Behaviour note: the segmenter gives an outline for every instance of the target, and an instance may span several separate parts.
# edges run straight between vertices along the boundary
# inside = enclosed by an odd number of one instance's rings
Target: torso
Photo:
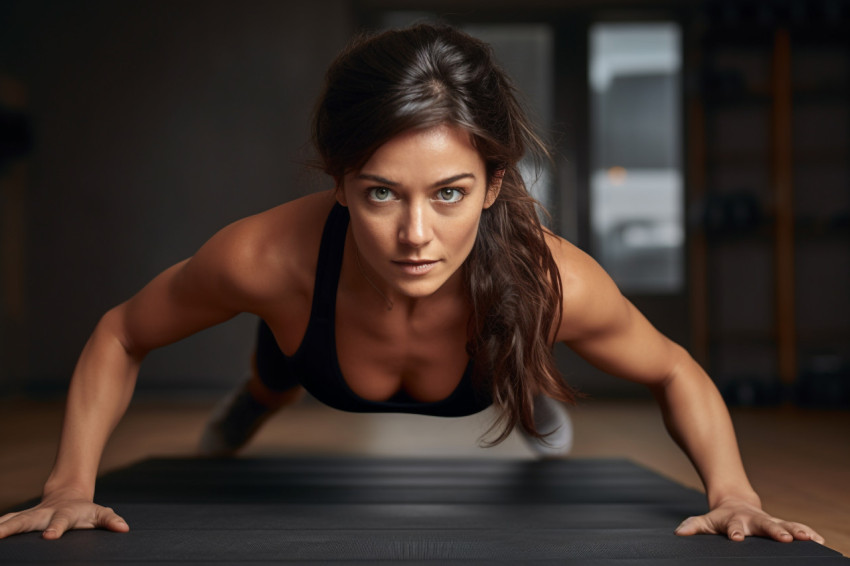
[[[396,307],[389,311],[378,302],[365,300],[356,293],[341,286],[346,277],[343,273],[337,299],[336,326],[337,354],[343,375],[350,388],[359,396],[371,400],[386,400],[402,389],[415,400],[431,402],[446,398],[455,390],[469,361],[466,351],[468,310],[461,299],[446,298],[408,312]]]
[[[397,305],[390,311],[375,290],[358,279],[349,233],[347,238],[336,298],[335,332],[338,362],[345,382],[355,395],[370,401],[384,401],[403,391],[419,402],[433,402],[445,399],[456,389],[469,362],[466,350],[469,309],[460,287],[421,301],[413,309]],[[256,220],[266,225],[262,233],[273,235],[284,225],[289,233],[301,232],[296,239],[281,237],[279,244],[268,243],[276,251],[267,253],[264,260],[286,265],[287,269],[272,270],[281,280],[277,288],[286,290],[285,297],[265,300],[258,313],[268,323],[284,353],[290,357],[297,351],[309,323],[318,254],[324,222],[335,201],[328,192],[302,199],[260,215]]]
[[[464,385],[464,369],[470,363],[466,352],[468,308],[459,289],[447,289],[426,308],[386,310],[385,302],[366,283],[356,284],[354,262],[346,245],[336,297],[337,312],[333,321],[337,364],[350,391],[366,401],[384,401],[403,391],[412,399],[425,403],[439,400]],[[335,202],[332,190],[302,198],[232,225],[204,247],[211,250],[200,263],[212,262],[212,276],[225,281],[205,291],[222,301],[221,314],[252,312],[266,320],[284,354],[291,356],[298,350],[308,326],[323,226]],[[560,270],[564,306],[559,326],[553,329],[552,342],[562,342],[590,362],[608,372],[642,383],[658,383],[681,356],[623,297],[612,280],[591,257],[562,238],[549,234],[546,239]],[[153,347],[165,340],[159,333],[152,339],[138,341],[143,349]],[[197,325],[209,324],[203,318]],[[641,363],[626,363],[637,358]]]

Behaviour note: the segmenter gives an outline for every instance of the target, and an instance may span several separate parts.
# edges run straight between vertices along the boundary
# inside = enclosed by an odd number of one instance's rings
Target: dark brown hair
[[[574,391],[561,379],[553,359],[551,338],[560,320],[562,298],[560,274],[545,239],[536,201],[529,195],[517,165],[525,153],[541,156],[549,155],[522,108],[509,79],[495,62],[490,46],[452,27],[421,24],[414,27],[358,37],[330,66],[314,118],[314,140],[324,170],[339,183],[347,172],[359,170],[379,147],[401,132],[445,124],[465,128],[485,163],[489,182],[494,174],[503,175],[501,189],[494,205],[483,211],[476,242],[463,268],[471,308],[469,354],[473,358],[476,384],[489,388],[500,414],[493,426],[503,425],[493,444],[503,441],[518,423],[538,438],[533,419],[533,396],[541,393],[568,403],[574,400]]]

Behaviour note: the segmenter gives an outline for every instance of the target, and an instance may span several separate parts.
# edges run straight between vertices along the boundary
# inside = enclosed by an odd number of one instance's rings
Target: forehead
[[[399,175],[409,171],[417,171],[420,175],[430,171],[435,174],[454,173],[461,169],[477,172],[484,170],[484,162],[467,131],[459,127],[446,125],[440,125],[425,129],[409,130],[394,137],[377,149],[363,167],[360,172],[369,173],[379,169],[384,173],[395,170]]]

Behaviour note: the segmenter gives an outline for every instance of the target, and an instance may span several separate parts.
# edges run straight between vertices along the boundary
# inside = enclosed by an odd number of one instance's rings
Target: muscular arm
[[[564,314],[556,339],[563,342],[592,364],[613,375],[647,385],[658,401],[668,430],[673,438],[691,460],[704,483],[711,513],[686,520],[677,532],[681,534],[695,534],[699,532],[723,533],[735,540],[741,540],[747,535],[769,536],[778,540],[809,539],[822,542],[822,538],[806,526],[778,520],[764,513],[758,496],[750,484],[743,467],[730,415],[712,380],[684,349],[657,331],[646,319],[619,291],[614,283],[593,260],[566,242],[552,237],[551,246],[561,269],[564,286]]]
[[[55,465],[45,485],[42,502],[33,509],[0,517],[0,538],[21,532],[43,530],[45,538],[57,538],[71,528],[107,528],[118,531],[128,530],[126,523],[112,511],[93,504],[96,474],[103,449],[109,436],[126,410],[133,392],[140,364],[148,352],[228,319],[243,311],[260,312],[270,288],[286,293],[288,280],[280,276],[289,268],[273,261],[279,251],[273,238],[268,238],[267,228],[278,224],[281,214],[269,219],[241,221],[224,229],[203,246],[193,257],[162,272],[132,298],[107,312],[100,320],[83,350],[71,378],[62,434]]]
[[[171,267],[159,275],[128,301],[112,309],[102,317],[84,348],[72,375],[60,445],[54,468],[45,486],[45,495],[64,489],[72,489],[90,500],[94,493],[94,481],[102,452],[109,436],[126,410],[132,395],[141,361],[150,350],[175,341],[234,316],[238,311],[221,297],[223,283],[209,283],[225,277],[209,256],[211,250],[201,250],[198,259],[187,260]]]
[[[270,314],[294,329],[290,340],[300,340],[297,329],[305,324],[309,309],[304,289],[311,289],[322,224],[334,201],[332,191],[311,195],[230,225],[210,239],[193,257],[164,271],[129,300],[105,313],[85,346],[72,376],[57,460],[46,483],[41,503],[32,509],[0,516],[0,538],[18,533],[42,530],[45,538],[58,539],[66,530],[78,528],[106,528],[117,531],[128,531],[127,523],[111,510],[93,504],[96,473],[106,441],[128,407],[134,388],[140,364],[146,353],[228,319],[241,312],[253,312],[267,319]]]

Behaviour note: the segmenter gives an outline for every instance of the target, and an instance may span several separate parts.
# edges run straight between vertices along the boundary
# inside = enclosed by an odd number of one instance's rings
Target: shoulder
[[[561,323],[556,335],[556,341],[570,342],[590,337],[604,332],[629,315],[628,303],[615,283],[603,268],[590,255],[566,240],[547,231],[546,239],[560,273],[562,285],[563,307]]]
[[[206,284],[219,288],[221,294],[234,302],[233,308],[240,310],[261,311],[264,304],[295,292],[312,289],[312,285],[324,223],[335,201],[332,191],[326,191],[292,201],[255,215],[244,218],[225,227],[208,240],[184,266],[184,276],[191,279],[206,278]]]

